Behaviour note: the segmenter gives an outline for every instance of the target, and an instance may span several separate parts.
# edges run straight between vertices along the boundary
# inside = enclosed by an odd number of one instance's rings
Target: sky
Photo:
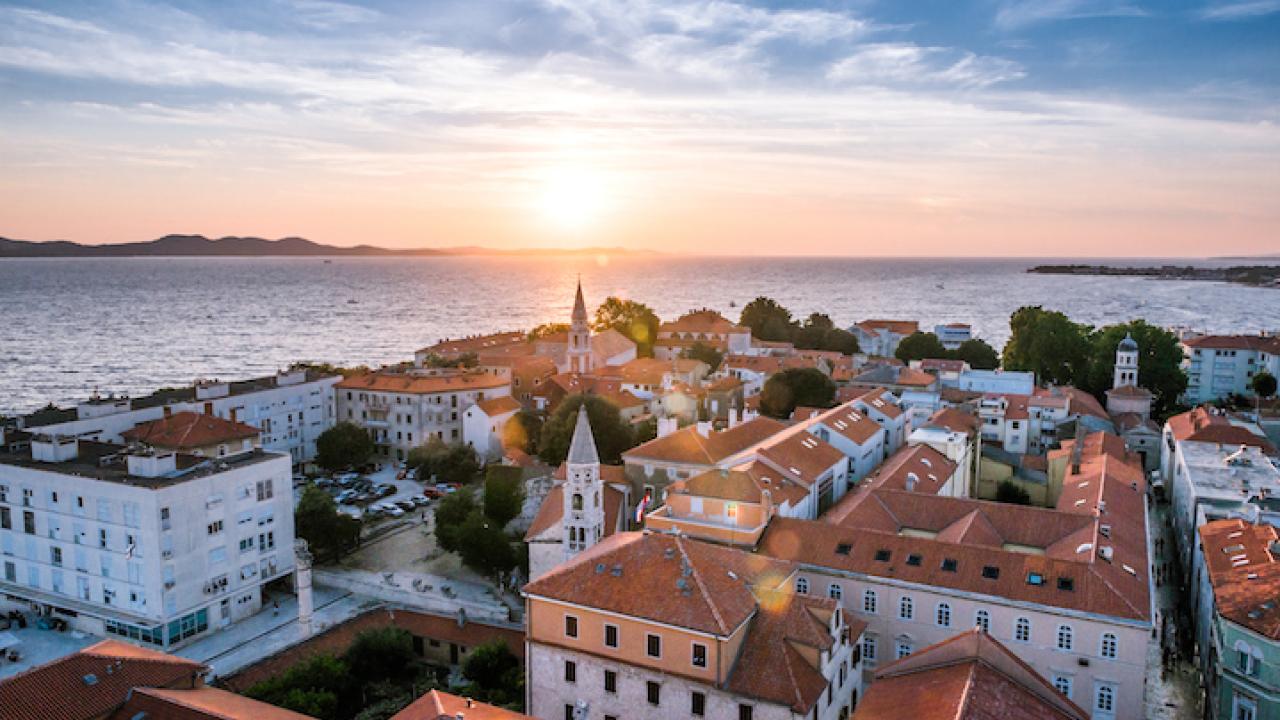
[[[0,237],[97,243],[146,240],[170,233],[303,237],[334,245],[542,247],[615,246],[675,253],[906,256],[1196,256],[1280,252],[1280,0],[954,0],[785,2],[625,0],[425,1],[238,0],[164,3],[107,0],[90,3],[0,3]]]

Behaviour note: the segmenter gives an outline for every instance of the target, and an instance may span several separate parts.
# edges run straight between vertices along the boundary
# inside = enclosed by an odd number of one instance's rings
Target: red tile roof
[[[217,416],[191,412],[179,412],[167,417],[140,424],[120,434],[126,441],[143,443],[155,447],[173,450],[188,450],[206,447],[236,440],[258,438],[260,429],[242,423],[224,419]]]
[[[873,332],[877,330],[884,329],[896,334],[905,336],[915,333],[919,331],[919,321],[890,320],[880,319],[871,319],[858,322],[856,326],[868,332]]]
[[[914,446],[904,446],[888,458],[874,473],[867,483],[872,487],[905,490],[921,493],[936,494],[953,474],[958,466],[943,454],[928,445],[921,444]]]
[[[794,506],[809,495],[809,489],[795,481],[794,477],[757,462],[753,462],[742,467],[730,470],[711,469],[667,486],[668,493],[689,495],[693,496],[759,504],[763,503],[763,492],[768,491],[777,505],[789,500]]]
[[[1029,666],[996,640],[980,630],[975,629],[921,650],[878,669],[874,680],[852,716],[853,720],[1016,720],[1087,720],[1088,714],[1059,692]]]
[[[436,690],[431,690],[398,713],[392,716],[390,720],[455,720],[459,717],[464,717],[468,720],[536,720],[531,716]]]
[[[854,400],[823,412],[816,420],[832,431],[859,445],[863,445],[872,440],[882,431],[882,427],[858,408]],[[884,410],[878,406],[877,410]]]
[[[778,441],[760,448],[757,454],[759,460],[783,472],[789,472],[798,480],[807,486],[811,486],[818,482],[822,474],[845,461],[845,455],[839,450],[815,436],[806,432],[795,432]]]
[[[517,331],[515,332],[505,332],[454,339],[446,339],[418,351],[420,353],[434,354],[444,357],[456,356],[468,353],[477,353],[511,346],[528,345],[526,333]]]
[[[1187,347],[1205,349],[1229,349],[1262,351],[1276,354],[1280,354],[1280,337],[1268,336],[1238,335],[1208,335],[1184,340],[1182,344]]]
[[[600,465],[601,477],[605,485],[603,497],[605,514],[604,525],[604,536],[612,535],[619,527],[619,519],[625,512],[625,493],[612,485],[627,483],[622,466]],[[549,490],[525,535],[525,542],[529,541],[563,521],[563,485],[558,483]],[[563,463],[557,469],[553,477],[562,482],[566,479],[566,469]]]
[[[411,394],[424,394],[481,390],[508,386],[508,381],[496,373],[471,372],[460,374],[454,373],[435,375],[413,375],[393,373],[370,373],[348,377],[335,386],[339,389]]]
[[[980,419],[971,413],[954,408],[943,408],[934,413],[926,423],[925,427],[934,426],[941,427],[953,432],[972,434],[977,432],[980,426]]]
[[[1267,439],[1256,434],[1245,428],[1232,424],[1225,415],[1217,414],[1211,407],[1199,407],[1192,410],[1169,418],[1167,424],[1175,440],[1213,443],[1225,445],[1247,445],[1260,448],[1266,455],[1277,455],[1277,450]]]
[[[624,452],[624,459],[640,461],[647,459],[666,462],[700,465],[712,465],[753,446],[788,427],[781,422],[765,417],[758,417],[732,428],[718,432],[711,432],[704,438],[694,426],[689,426],[663,437],[657,438]]]
[[[490,418],[510,412],[517,412],[521,410],[523,406],[514,398],[510,396],[499,396],[501,397],[492,398],[477,402],[476,407]]]
[[[1198,529],[1217,611],[1226,619],[1272,640],[1280,640],[1280,548],[1280,534],[1274,526],[1252,524],[1240,519],[1213,520]]]
[[[142,717],[160,720],[312,720],[312,717],[220,689],[204,686],[191,689],[177,689],[141,687],[134,689],[129,700],[111,716],[111,720],[134,720],[139,717],[139,713],[146,713]]]
[[[684,333],[713,333],[717,334],[744,333],[746,329],[731,322],[717,311],[706,309],[690,311],[674,321],[662,323],[659,328],[659,334],[679,332]]]

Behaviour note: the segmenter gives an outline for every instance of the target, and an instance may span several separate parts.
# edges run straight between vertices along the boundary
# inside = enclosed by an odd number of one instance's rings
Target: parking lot
[[[425,507],[434,504],[435,500],[425,496],[439,492],[434,487],[427,490],[409,474],[404,477],[398,477],[402,472],[398,465],[388,464],[373,472],[364,474],[350,473],[318,478],[312,482],[331,494],[338,503],[340,512],[372,522],[392,517],[403,517],[409,514],[422,512]],[[295,506],[301,496],[304,483],[294,487]],[[370,508],[397,506],[398,510],[380,513]]]

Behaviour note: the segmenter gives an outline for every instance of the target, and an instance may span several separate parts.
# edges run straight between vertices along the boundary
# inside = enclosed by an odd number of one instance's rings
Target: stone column
[[[309,551],[307,542],[302,539],[295,539],[294,547],[295,555],[295,584],[298,606],[298,621],[305,637],[312,634],[313,597],[312,592],[312,565],[313,557]]]

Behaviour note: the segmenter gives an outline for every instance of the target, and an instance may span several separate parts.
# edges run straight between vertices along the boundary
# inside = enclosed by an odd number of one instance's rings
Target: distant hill
[[[1271,254],[1252,255],[1240,256],[1224,256],[1209,258],[1213,260],[1229,260],[1233,261],[1246,260],[1260,261],[1275,260],[1280,260],[1280,253],[1273,253]]]
[[[175,234],[148,241],[100,245],[89,245],[63,240],[38,242],[0,238],[0,258],[151,257],[211,257],[412,256],[503,255],[549,254],[554,255],[583,254],[633,254],[640,252],[621,248],[537,249],[503,250],[479,247],[392,249],[366,245],[343,247],[320,244],[303,238],[289,237],[273,240],[255,237],[225,237],[213,239],[200,235],[179,235]]]

